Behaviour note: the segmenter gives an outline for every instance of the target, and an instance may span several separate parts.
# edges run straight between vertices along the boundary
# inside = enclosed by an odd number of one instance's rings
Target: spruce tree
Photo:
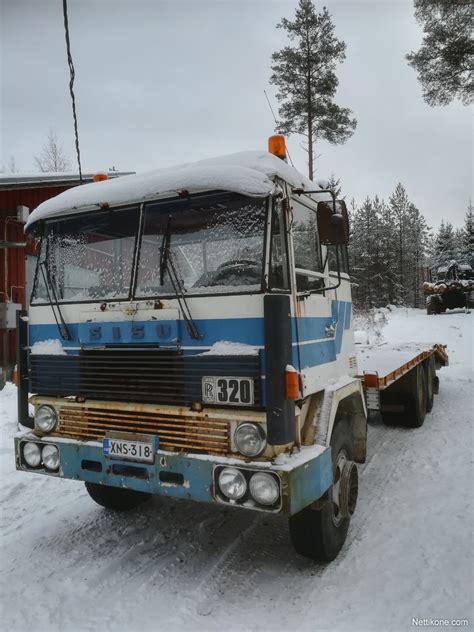
[[[300,0],[293,21],[283,18],[277,27],[285,30],[292,45],[273,53],[272,75],[269,81],[278,88],[277,98],[281,104],[279,111],[280,120],[277,126],[277,131],[285,134],[302,134],[306,140],[309,178],[313,180],[314,166],[314,148],[317,140],[322,139],[334,144],[344,143],[353,133],[357,124],[350,109],[338,106],[334,101],[338,83],[338,79],[335,73],[336,64],[345,60],[345,43],[337,38],[334,33],[335,29],[331,16],[325,7],[318,14],[311,0]]]
[[[457,244],[453,225],[449,222],[445,222],[442,220],[435,238],[434,250],[432,258],[432,267],[434,273],[440,267],[446,267],[451,260],[456,260],[457,254]]]
[[[328,189],[333,192],[336,198],[336,199],[340,199],[342,188],[340,181],[340,179],[336,177],[332,172],[327,183],[327,189]]]
[[[407,279],[408,271],[405,259],[406,257],[406,236],[408,228],[408,218],[409,200],[405,189],[400,182],[396,187],[394,193],[390,196],[389,201],[390,209],[393,216],[395,227],[396,255],[397,266],[396,285],[396,290],[397,302],[406,303],[407,295]]]
[[[470,201],[466,212],[462,238],[462,251],[461,262],[470,265],[474,268],[474,208],[471,201]]]

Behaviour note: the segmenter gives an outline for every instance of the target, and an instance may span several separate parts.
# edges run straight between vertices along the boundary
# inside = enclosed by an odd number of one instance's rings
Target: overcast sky
[[[241,150],[265,148],[275,125],[263,92],[265,88],[276,109],[275,90],[269,85],[271,53],[287,43],[284,30],[274,28],[283,15],[291,19],[298,0],[68,0],[72,50],[76,73],[76,92],[83,171],[115,168],[140,171]],[[399,181],[405,185],[409,196],[434,227],[444,218],[461,226],[472,189],[472,141],[469,109],[457,103],[432,109],[424,103],[415,72],[408,67],[403,55],[419,46],[422,33],[414,18],[412,0],[328,0],[314,4],[328,7],[333,16],[337,35],[347,43],[347,59],[338,69],[340,84],[335,102],[352,109],[359,125],[353,137],[343,145],[332,146],[323,141],[317,144],[316,177],[326,178],[332,172],[341,178],[344,194],[361,202],[366,195],[388,198]],[[61,0],[1,0],[1,100],[0,165],[7,166],[13,155],[19,172],[34,171],[33,155],[38,154],[50,128],[54,128],[74,166],[74,141]],[[306,156],[297,137],[291,137],[287,143],[295,166],[306,173]]]

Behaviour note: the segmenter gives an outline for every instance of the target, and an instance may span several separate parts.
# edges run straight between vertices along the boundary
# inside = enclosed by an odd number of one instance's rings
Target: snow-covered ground
[[[427,317],[421,310],[393,310],[381,334],[387,342],[441,342],[447,344],[451,365],[440,371],[441,389],[422,429],[387,428],[375,420],[369,428],[369,459],[361,469],[361,493],[344,550],[332,564],[323,567],[292,552],[285,519],[225,508],[156,498],[147,506],[128,514],[115,515],[93,504],[81,483],[15,472],[12,439],[15,429],[15,386],[7,385],[0,395],[1,441],[1,626],[4,631],[92,631],[225,630],[229,631],[413,630],[413,619],[469,619],[472,626],[473,548],[472,530],[473,314],[453,313]]]

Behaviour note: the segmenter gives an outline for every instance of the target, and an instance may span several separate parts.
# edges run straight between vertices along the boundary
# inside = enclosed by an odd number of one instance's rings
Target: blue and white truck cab
[[[24,428],[15,439],[16,463],[19,470],[84,481],[93,500],[116,511],[132,508],[155,494],[227,505],[244,510],[287,514],[292,542],[299,553],[318,559],[333,560],[344,543],[358,493],[357,464],[365,461],[367,424],[363,387],[357,376],[346,246],[349,235],[345,205],[285,162],[282,137],[272,137],[269,152],[247,152],[74,188],[40,205],[31,215],[26,228],[40,239],[37,269],[29,312],[19,314],[19,419]],[[28,416],[28,392],[33,393],[34,419]]]

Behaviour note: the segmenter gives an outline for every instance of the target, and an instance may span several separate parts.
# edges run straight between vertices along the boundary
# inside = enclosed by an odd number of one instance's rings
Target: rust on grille
[[[178,408],[176,412],[171,410],[145,410],[145,406],[119,407],[115,408],[108,403],[104,406],[85,404],[69,403],[59,409],[59,426],[52,436],[65,436],[80,440],[102,440],[106,433],[115,431],[155,435],[159,437],[161,449],[167,450],[186,451],[226,454],[230,451],[230,423],[229,419],[209,418],[207,414],[200,414]]]

